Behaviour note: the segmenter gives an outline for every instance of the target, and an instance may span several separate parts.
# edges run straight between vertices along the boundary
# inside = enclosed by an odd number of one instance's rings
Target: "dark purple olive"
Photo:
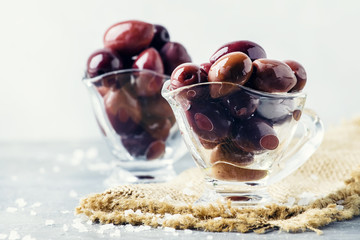
[[[123,55],[133,56],[139,54],[143,50],[149,46],[153,38],[154,34],[154,25],[142,21],[132,20],[128,21],[120,22],[113,25],[107,29],[104,35],[103,39],[105,47],[111,48],[113,50],[118,52]]]
[[[130,134],[125,135],[121,136],[121,140],[123,145],[130,155],[134,157],[146,156],[150,146],[159,140],[154,139],[149,133],[144,130],[140,128],[141,129],[137,131]],[[159,155],[161,154],[156,154],[152,153],[149,155]],[[151,150],[152,151],[156,149]]]
[[[158,118],[155,117],[151,118],[143,118],[142,122],[141,123],[143,127],[153,138],[165,141],[169,135],[172,125],[171,121],[167,118]]]
[[[160,74],[164,74],[164,69],[162,61],[160,56],[158,52],[155,48],[148,48],[140,53],[133,64],[132,68],[137,69],[146,69],[154,71]]]
[[[235,144],[231,142],[226,142],[218,145],[212,150],[210,157],[210,162],[212,165],[217,163],[218,162],[226,162],[234,165],[241,166],[247,166],[254,162],[254,154],[252,153],[245,152],[239,148],[235,146]]]
[[[244,40],[240,40],[242,41],[236,41],[228,43],[219,48],[210,58],[210,62],[213,63],[219,59],[221,57],[226,54],[233,52],[242,52],[244,53],[253,61],[260,58],[265,58],[267,57],[265,52],[263,48],[259,45],[253,42]]]
[[[200,65],[200,69],[201,69],[207,74],[208,74],[210,69],[212,65],[212,63],[203,63],[201,64]]]
[[[280,124],[286,121],[291,119],[295,106],[293,99],[284,99],[278,98],[280,99],[262,99],[259,104],[257,108],[257,114],[266,119],[271,121],[275,124]]]
[[[98,76],[112,71],[119,70],[123,69],[124,67],[122,59],[116,53],[109,49],[104,48],[106,49],[100,49],[91,54],[87,62],[87,74],[90,78]]]
[[[259,98],[256,97],[250,94],[244,90],[238,90],[222,99],[223,103],[229,110],[231,115],[236,118],[241,119],[246,119],[250,117],[255,111],[259,103]]]
[[[191,63],[184,63],[174,68],[176,69],[172,72],[170,84],[170,90],[174,90],[178,88],[195,84],[205,82],[207,82],[207,78],[206,74],[202,71],[198,65]]]
[[[216,179],[226,181],[247,182],[260,180],[266,177],[268,173],[268,170],[249,169],[236,166],[226,163],[216,163],[211,167],[210,176]]]
[[[155,28],[154,36],[150,45],[158,50],[160,50],[166,43],[170,41],[170,36],[168,30],[163,26],[158,24],[154,24],[154,30]]]
[[[149,146],[146,151],[146,159],[148,160],[152,160],[160,158],[161,156],[165,154],[165,146],[166,148],[165,142],[160,140],[155,140],[157,141],[152,142]]]
[[[255,76],[252,79],[253,83],[253,87],[257,90],[266,92],[275,93],[283,92],[283,93],[287,92],[295,86],[296,82],[296,78],[293,72],[290,67],[286,64],[280,61],[268,59],[258,59],[253,62],[254,72]]]
[[[168,75],[171,75],[174,69],[179,65],[183,63],[191,62],[191,58],[182,44],[175,42],[169,42],[164,45],[160,51],[160,54],[164,64],[164,73]]]
[[[276,133],[272,127],[268,122],[257,117],[250,118],[252,119],[241,122],[237,125],[236,134],[234,138],[234,143],[240,148],[247,152],[256,152],[266,150],[273,150],[277,148],[279,144],[279,140]]]
[[[192,128],[195,133],[202,139],[214,142],[218,142],[229,137],[232,122],[227,116],[225,111],[223,107],[216,103],[212,102],[200,102],[192,101],[189,105],[189,109],[185,111],[188,122]]]
[[[295,75],[297,81],[295,86],[289,91],[291,92],[297,92],[302,90],[305,86],[307,79],[307,75],[304,67],[299,63],[293,60],[286,60],[282,62],[286,63],[286,64],[292,69]]]
[[[139,98],[140,104],[141,104],[142,114],[143,118],[167,118],[170,120],[174,118],[174,115],[172,110],[168,102],[159,94],[152,97],[147,97]]]
[[[211,67],[208,74],[208,82],[221,82],[232,83],[236,84],[243,85],[247,82],[250,77],[252,73],[252,63],[249,57],[245,54],[241,52],[234,52],[225,55],[218,59]],[[233,85],[229,84],[219,85],[221,84],[215,84],[210,87],[211,95],[214,98],[220,97],[230,93],[235,89]]]
[[[111,88],[104,97],[104,102],[105,110],[111,123],[113,124],[114,129],[118,129],[116,122],[111,120],[114,119],[118,120],[121,122],[127,123],[130,117],[133,122],[138,123],[141,121],[141,108],[139,103],[137,99],[133,97],[133,96],[123,89],[117,89]]]
[[[212,149],[216,147],[220,142],[214,141],[216,142],[206,140],[199,137],[200,138],[198,138],[201,145],[206,149]]]

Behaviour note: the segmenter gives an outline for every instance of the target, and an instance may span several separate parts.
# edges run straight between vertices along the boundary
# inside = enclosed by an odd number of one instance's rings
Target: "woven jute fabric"
[[[246,208],[232,207],[230,202],[219,201],[206,204],[194,204],[202,195],[206,186],[203,173],[200,169],[189,169],[178,176],[170,182],[155,184],[136,184],[122,185],[108,190],[102,193],[90,195],[81,200],[79,205],[76,209],[76,213],[88,216],[94,222],[119,224],[148,225],[154,227],[170,227],[178,229],[195,229],[207,231],[227,231],[248,232],[252,231],[262,233],[272,229],[278,229],[289,232],[298,232],[310,229],[318,233],[322,233],[320,228],[332,222],[350,219],[360,214],[360,116],[328,130],[320,147],[308,161],[294,173],[270,187],[269,192],[275,203],[266,206]]]

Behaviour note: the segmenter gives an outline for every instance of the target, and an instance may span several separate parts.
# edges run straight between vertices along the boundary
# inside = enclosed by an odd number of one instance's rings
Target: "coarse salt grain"
[[[30,215],[35,216],[38,214],[33,210],[31,210],[30,213]]]
[[[179,233],[178,232],[174,232],[173,235],[175,236],[179,236]]]
[[[62,210],[61,213],[63,214],[67,214],[71,212],[68,210]]]
[[[13,213],[17,211],[19,209],[12,207],[8,207],[7,209],[6,207],[6,212]]]
[[[115,231],[109,234],[111,238],[112,237],[120,237],[121,235],[120,230],[116,229]]]
[[[58,166],[54,166],[53,168],[53,172],[57,173],[60,172],[60,167]]]
[[[98,149],[94,147],[90,147],[92,148],[87,149],[85,155],[87,159],[95,159],[98,155]]]
[[[296,200],[294,197],[289,197],[288,200],[284,205],[288,207],[292,207],[294,204]]]
[[[222,217],[217,217],[213,219],[213,220],[217,221],[222,219]]]
[[[192,230],[188,229],[185,229],[184,232],[186,234],[192,234]]]
[[[139,226],[134,228],[134,232],[140,232],[148,230],[152,229],[151,228],[150,226],[142,225]]]
[[[69,193],[69,196],[72,198],[76,198],[78,195],[76,191],[75,190],[71,190]]]
[[[83,150],[81,149],[76,149],[75,151],[74,149],[73,155],[72,153],[71,164],[74,166],[80,165],[80,163],[81,163],[83,159],[85,154]]]
[[[101,234],[102,234],[107,230],[115,228],[116,227],[112,224],[104,224],[103,226],[102,224],[97,232]]]
[[[167,232],[175,232],[175,228],[168,227],[164,227],[163,230]]]
[[[27,235],[23,237],[22,240],[35,240],[37,239],[30,236],[32,235]]]
[[[46,227],[47,226],[51,226],[55,224],[55,221],[51,219],[47,219],[45,222]]]
[[[63,231],[66,232],[70,229],[69,228],[68,225],[64,224],[63,227]]]
[[[82,219],[78,218],[74,219],[73,222],[72,227],[76,229],[80,232],[88,232],[88,230],[84,224],[81,223]]]
[[[209,240],[213,239],[213,236],[212,235],[208,235],[207,238]]]
[[[134,232],[134,227],[130,224],[126,224],[125,227],[125,231],[130,232]]]
[[[184,188],[182,192],[184,195],[192,196],[195,195],[195,192],[189,188]]]
[[[17,181],[18,180],[18,176],[14,175],[15,176],[11,176],[11,180],[13,181]]]
[[[0,239],[2,240],[7,238],[7,234],[0,234]]]
[[[40,169],[39,167],[39,171],[42,175],[43,174],[46,172],[45,168],[41,167]]]
[[[35,203],[31,205],[32,208],[39,207],[43,204],[39,202],[35,202]]]
[[[340,211],[342,211],[344,208],[344,206],[340,205],[336,205],[336,209]]]
[[[22,198],[18,198],[18,200],[17,198],[15,202],[19,208],[22,208],[26,206],[27,204],[27,202]]]
[[[16,240],[20,239],[20,236],[16,231],[12,230],[9,235],[8,239],[11,240]]]

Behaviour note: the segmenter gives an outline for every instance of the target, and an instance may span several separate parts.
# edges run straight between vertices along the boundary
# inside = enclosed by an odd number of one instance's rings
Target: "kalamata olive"
[[[104,97],[107,93],[109,90],[109,88],[104,86],[100,86],[96,88],[98,89],[97,90],[102,97]]]
[[[234,52],[225,55],[218,59],[211,67],[208,74],[208,82],[225,82],[243,85],[247,82],[250,77],[252,73],[252,63],[249,57],[245,54],[241,52]],[[211,96],[215,98],[223,96],[231,92],[235,88],[231,84],[227,84],[221,85],[215,84],[210,87]]]
[[[267,170],[248,169],[239,167],[225,163],[215,163],[211,168],[210,176],[216,179],[221,180],[228,181],[247,182],[260,180],[266,177],[268,173]]]
[[[134,20],[130,20],[117,23],[108,28],[105,33],[103,39],[105,47],[110,48],[122,54],[131,56],[136,55],[149,46],[153,38],[155,30],[153,25],[142,21]]]
[[[219,59],[221,57],[226,54],[233,52],[242,52],[244,53],[253,61],[259,58],[266,58],[267,56],[263,48],[259,45],[253,42],[244,40],[239,40],[241,41],[236,41],[228,43],[219,48],[211,57],[209,62],[213,63]]]
[[[116,89],[112,88],[112,89],[108,91],[106,95],[104,97],[104,102],[106,113],[110,116],[118,116],[120,110],[122,112],[121,114],[123,117],[123,122],[125,122],[127,118],[126,116],[129,116],[135,123],[139,123],[141,120],[141,109],[139,101],[126,91],[123,89]]]
[[[154,139],[150,134],[143,129],[141,128],[140,128],[135,131],[129,134],[121,136],[121,140],[124,147],[129,153],[132,157],[146,156],[149,149],[150,145],[158,140]],[[160,154],[152,154],[152,153],[149,155],[162,155]],[[151,150],[152,151],[156,149]]]
[[[212,165],[218,162],[225,162],[238,166],[247,166],[254,162],[254,154],[252,153],[245,152],[239,148],[235,146],[235,144],[231,142],[226,142],[218,145],[212,150],[210,157],[210,162]]]
[[[160,51],[160,54],[164,64],[164,73],[168,75],[171,75],[174,69],[179,65],[183,63],[191,62],[191,58],[182,44],[175,42],[169,42],[164,45]]]
[[[292,69],[295,75],[297,81],[295,86],[289,91],[291,92],[297,92],[302,90],[305,86],[307,79],[307,75],[304,67],[299,63],[293,60],[286,60],[282,62],[286,63],[286,64]]]
[[[171,124],[171,126],[175,123],[175,119],[174,114],[168,102],[159,94],[151,97],[147,97],[139,98],[139,99],[141,106],[143,119],[150,118],[166,118],[170,120]]]
[[[244,90],[239,89],[231,94],[227,96],[226,96],[222,99],[223,103],[229,110],[232,116],[239,119],[245,119],[250,117],[255,111],[259,103],[259,98],[256,97],[252,95]]]
[[[214,141],[216,142],[207,140],[201,138],[200,136],[199,138],[198,138],[201,145],[206,149],[212,149],[216,147],[220,142]]]
[[[90,78],[98,76],[112,71],[119,70],[123,69],[124,67],[121,57],[111,50],[106,48],[104,49],[100,49],[91,54],[87,62],[87,74]]]
[[[214,142],[218,142],[224,139],[227,139],[230,133],[232,121],[228,118],[226,113],[223,107],[216,103],[212,102],[200,102],[192,101],[189,106],[188,110],[185,111],[186,116],[189,123],[195,133],[202,139]]]
[[[268,59],[258,59],[253,62],[254,72],[255,75],[253,79],[253,87],[257,90],[273,93],[280,92],[287,92],[295,86],[296,82],[296,78],[293,72],[290,67],[286,64],[280,61]]]
[[[207,75],[212,65],[212,63],[203,63],[201,64],[200,65],[200,69],[202,69]]]
[[[137,69],[146,69],[154,71],[160,74],[164,74],[164,69],[162,61],[160,56],[158,52],[155,48],[148,48],[140,53],[133,64],[132,68]]]
[[[267,99],[263,98],[260,102],[258,106],[256,112],[257,110],[258,115],[273,122],[274,124],[278,124],[282,123],[288,119],[291,119],[295,106],[293,99],[280,99],[282,98],[276,99]]]
[[[146,151],[146,159],[148,160],[152,160],[160,158],[165,152],[165,146],[166,148],[165,142],[160,140],[155,140],[157,141],[152,142],[149,146]]]
[[[170,36],[168,30],[163,26],[158,24],[154,24],[154,30],[155,28],[154,36],[150,45],[158,50],[160,50],[166,43],[170,41]]]
[[[273,150],[277,148],[279,144],[279,140],[276,133],[270,124],[266,121],[258,117],[253,117],[248,120],[240,122],[237,126],[235,130],[236,130],[236,134],[233,140],[236,145],[240,148],[247,152],[257,152],[265,150]]]
[[[172,124],[168,118],[159,118],[153,117],[151,118],[143,118],[141,124],[143,127],[153,138],[162,140],[166,140],[169,135],[170,130],[172,126]]]
[[[202,71],[198,65],[191,63],[184,63],[174,68],[176,69],[172,72],[170,86],[170,90],[174,90],[178,88],[195,84],[208,81],[207,80],[207,75]]]

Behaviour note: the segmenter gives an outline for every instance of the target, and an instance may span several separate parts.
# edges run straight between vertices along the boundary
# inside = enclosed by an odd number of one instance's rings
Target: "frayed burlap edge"
[[[214,232],[225,232],[234,231],[242,233],[252,231],[259,233],[264,233],[270,230],[277,229],[288,232],[298,232],[311,230],[321,234],[322,232],[319,228],[333,222],[347,220],[359,215],[360,203],[360,168],[352,173],[352,178],[346,181],[344,187],[333,193],[323,198],[317,200],[307,206],[300,206],[288,207],[274,204],[261,208],[240,208],[232,207],[230,203],[223,203],[219,202],[208,205],[187,205],[171,204],[162,201],[137,198],[135,202],[133,199],[122,199],[119,202],[114,195],[109,192],[93,195],[81,200],[80,204],[76,209],[76,214],[84,214],[90,218],[94,222],[119,224],[146,225],[153,227],[169,227],[179,229],[195,229]]]

